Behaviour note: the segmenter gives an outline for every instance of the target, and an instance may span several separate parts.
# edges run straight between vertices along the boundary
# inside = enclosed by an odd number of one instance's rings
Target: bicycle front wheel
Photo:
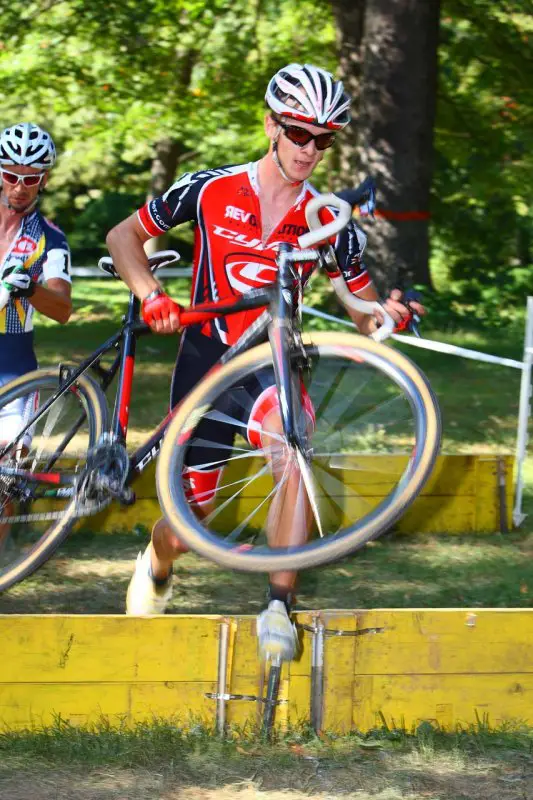
[[[71,388],[60,394],[43,415],[28,431],[21,440],[10,448],[0,463],[0,592],[23,580],[49,559],[71,530],[78,517],[75,493],[76,482],[87,460],[87,454],[108,426],[108,412],[105,397],[100,389],[88,376],[82,375]],[[7,444],[33,416],[59,388],[59,373],[57,369],[43,369],[25,374],[0,389],[0,440]]]
[[[264,443],[256,450],[248,443],[243,412],[252,407],[256,398],[247,392],[250,377],[272,369],[272,352],[267,343],[242,354],[202,381],[179,407],[167,431],[158,461],[157,484],[162,511],[178,537],[196,552],[225,567],[249,571],[294,570],[313,567],[342,558],[388,530],[418,495],[432,470],[440,443],[440,418],[438,406],[426,378],[407,356],[363,336],[323,332],[305,340],[306,369],[301,370],[301,354],[294,354],[294,366],[314,407],[314,428],[304,455],[309,474],[300,487],[312,512],[305,541],[286,547],[269,545],[272,508],[283,485],[285,473],[273,467],[273,449]],[[191,451],[207,454],[203,463],[196,456],[195,469],[208,471],[225,466],[208,513],[197,513],[186,477]],[[218,432],[209,442],[206,430]],[[217,426],[206,428],[206,420]],[[281,442],[275,441],[277,453]],[[282,443],[288,453],[290,445]]]

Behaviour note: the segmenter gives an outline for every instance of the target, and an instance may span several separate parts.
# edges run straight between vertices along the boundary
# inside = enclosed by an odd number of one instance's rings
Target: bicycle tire
[[[358,360],[366,355],[376,357],[393,371],[401,375],[416,397],[416,414],[424,421],[425,435],[417,445],[418,452],[411,454],[414,465],[407,481],[399,482],[399,489],[389,504],[364,518],[363,525],[356,523],[336,538],[306,545],[299,550],[276,552],[255,552],[221,542],[204,527],[191,510],[183,491],[182,482],[173,480],[176,474],[180,475],[189,436],[209,405],[208,397],[216,390],[222,391],[233,382],[270,365],[272,358],[270,344],[260,345],[232,360],[204,379],[187,397],[177,410],[166,433],[157,466],[157,488],[162,511],[177,536],[192,550],[223,567],[253,572],[267,572],[312,568],[347,556],[388,530],[414,500],[431,474],[440,445],[441,427],[438,404],[426,378],[409,358],[388,346],[359,335],[334,333],[320,333],[303,339],[306,349],[328,353],[335,353]]]
[[[30,549],[22,556],[4,568],[0,568],[0,593],[20,582],[37,570],[51,557],[70,532],[77,519],[78,520],[75,496],[66,506],[64,515],[52,523]],[[89,448],[95,445],[102,433],[108,429],[108,410],[105,396],[99,386],[88,375],[81,375],[75,383],[77,395],[81,397],[86,410],[89,429]],[[58,387],[58,369],[38,369],[15,379],[0,390],[0,409],[19,396]]]

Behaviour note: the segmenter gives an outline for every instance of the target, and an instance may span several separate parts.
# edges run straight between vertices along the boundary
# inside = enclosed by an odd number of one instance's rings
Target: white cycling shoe
[[[152,546],[150,542],[143,555],[139,551],[135,567],[135,571],[132,577],[128,588],[126,602],[126,615],[149,616],[163,614],[172,595],[172,575],[163,586],[158,586],[151,576],[151,558]]]
[[[260,657],[264,660],[281,661],[290,661],[295,657],[298,647],[298,640],[296,626],[291,622],[284,603],[279,600],[271,600],[267,609],[260,614],[257,619],[257,632]]]

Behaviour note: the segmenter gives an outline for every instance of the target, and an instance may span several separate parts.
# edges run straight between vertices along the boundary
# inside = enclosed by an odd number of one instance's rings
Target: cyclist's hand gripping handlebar
[[[154,332],[159,333],[174,333],[180,329],[180,316],[182,309],[180,305],[176,303],[161,289],[156,289],[142,301],[141,309],[144,322],[151,327]]]
[[[306,207],[306,218],[310,232],[299,237],[298,242],[302,249],[315,246],[334,236],[346,227],[352,216],[352,205],[334,194],[324,194],[311,199]],[[377,311],[383,319],[383,324],[370,337],[380,342],[386,338],[394,331],[395,323],[379,302],[362,300],[351,293],[339,269],[339,274],[335,277],[330,277],[335,292],[342,304],[362,313],[372,315]],[[339,213],[335,219],[325,225],[321,223],[318,213],[321,209],[329,206],[337,209]]]

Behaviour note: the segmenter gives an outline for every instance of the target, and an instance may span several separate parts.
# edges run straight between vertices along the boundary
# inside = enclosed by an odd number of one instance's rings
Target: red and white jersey
[[[298,237],[308,231],[305,215],[305,205],[318,192],[306,181],[295,203],[263,243],[257,172],[258,162],[247,164],[185,174],[162,195],[150,201],[138,211],[138,217],[146,233],[155,237],[184,222],[196,222],[193,265],[192,304],[223,299],[276,281],[276,252],[280,242],[298,246]],[[361,261],[367,237],[352,221],[334,242],[339,266],[351,291],[356,293],[371,283],[369,276]],[[232,345],[261,313],[261,309],[241,312],[206,323],[201,332],[219,339],[225,344]],[[304,284],[308,280],[314,268],[314,263],[303,264]],[[325,208],[320,217],[325,223],[334,217],[335,210]]]

